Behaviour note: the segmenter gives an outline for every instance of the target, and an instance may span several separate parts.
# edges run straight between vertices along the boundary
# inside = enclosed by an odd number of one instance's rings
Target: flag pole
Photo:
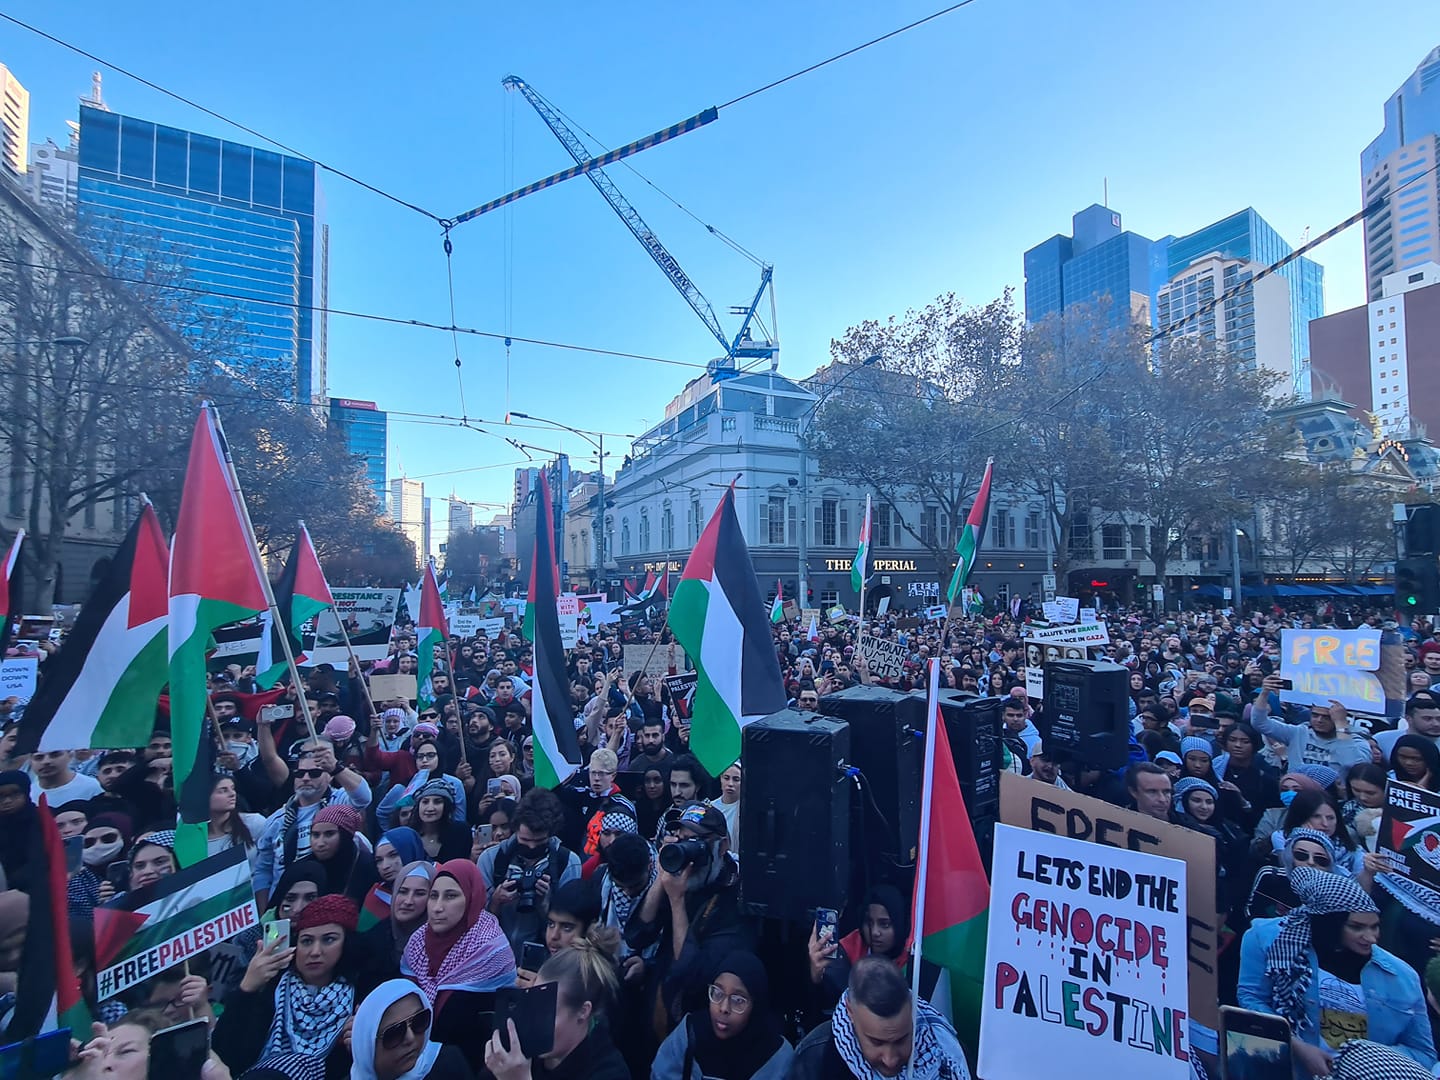
[[[204,407],[210,410],[224,460],[228,480],[240,510],[250,548],[255,554],[258,575],[273,625],[284,628],[278,635],[309,736],[312,741],[319,740],[307,699],[301,689],[302,684],[289,636],[287,623],[283,621],[270,579],[259,564],[258,547],[252,520],[240,488],[238,477],[218,410],[213,403],[207,402]]]
[[[918,1023],[918,1000],[920,995],[922,951],[925,922],[926,896],[933,801],[936,735],[935,727],[939,711],[939,682],[940,658],[935,656],[930,663],[924,762],[922,776],[922,798],[920,816],[920,832],[916,874],[912,951],[912,1047],[915,1028]]]
[[[459,706],[453,658],[450,643],[450,635],[447,616],[446,619],[444,639],[447,669],[451,687],[451,696],[460,725],[459,745],[461,763],[468,763],[465,747],[466,730]],[[431,573],[434,574],[434,561],[432,557],[429,561]],[[441,600],[441,610],[443,615],[445,602]],[[444,718],[442,714],[440,726],[444,727]],[[436,577],[438,599],[438,574]],[[447,593],[449,575],[447,571]],[[417,706],[418,704],[418,687],[417,689]]]
[[[331,609],[335,614],[337,623],[351,663],[353,663],[357,672],[364,696],[372,718],[379,718],[366,678],[360,670],[360,664],[346,630],[343,619],[332,603]],[[308,531],[302,518],[298,523],[301,533],[308,536]],[[328,593],[328,581],[326,585]],[[452,674],[452,685],[453,683],[453,672]]]

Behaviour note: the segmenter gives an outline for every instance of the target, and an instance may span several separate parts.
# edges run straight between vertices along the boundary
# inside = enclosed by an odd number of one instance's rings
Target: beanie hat
[[[20,770],[7,770],[0,773],[0,786],[17,786],[27,793],[31,790],[31,779],[30,775]]]
[[[324,823],[334,824],[342,831],[353,835],[361,830],[364,824],[364,818],[361,812],[352,806],[341,804],[330,804],[317,811],[313,820],[315,824]]]
[[[355,721],[351,718],[342,714],[334,716],[328,721],[323,730],[325,736],[340,742],[348,741],[355,733],[356,727]]]
[[[1177,811],[1185,812],[1184,799],[1190,793],[1197,790],[1207,791],[1214,798],[1218,798],[1218,794],[1214,786],[1199,777],[1185,777],[1174,784],[1174,805]]]
[[[438,778],[428,780],[415,794],[417,800],[426,797],[441,797],[453,807],[455,803],[455,793],[451,785],[445,779]]]
[[[328,924],[338,924],[348,932],[354,932],[358,926],[359,910],[355,902],[348,897],[337,894],[327,894],[319,897],[306,906],[293,921],[292,929],[298,932],[317,926]]]
[[[1214,694],[1214,711],[1217,716],[1239,717],[1241,713],[1240,703],[1235,695],[1222,691]]]
[[[1213,747],[1209,740],[1196,736],[1191,736],[1181,739],[1181,753],[1182,757],[1192,752],[1201,752],[1213,757],[1214,753]]]
[[[112,828],[119,832],[124,842],[127,846],[133,837],[135,826],[129,815],[115,811],[108,811],[89,818],[87,832],[94,829],[107,827]]]
[[[1322,789],[1328,790],[1340,779],[1337,771],[1326,766],[1315,764],[1302,764],[1293,767],[1291,771],[1308,777],[1315,781]]]

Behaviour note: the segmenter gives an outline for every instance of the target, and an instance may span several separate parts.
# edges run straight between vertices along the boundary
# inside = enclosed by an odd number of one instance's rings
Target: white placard
[[[478,633],[482,620],[478,614],[457,614],[448,618],[450,632],[462,638],[472,638]]]
[[[888,596],[881,598],[877,607],[877,617],[883,617],[889,609],[891,598]]]
[[[389,642],[401,596],[400,589],[355,589],[335,588],[331,590],[335,609],[326,609],[317,615],[315,648],[310,651],[309,664],[329,663],[339,666],[348,664],[349,656],[336,617],[345,619],[346,630],[357,658],[363,661],[381,660],[389,655]]]
[[[0,662],[0,700],[15,698],[20,705],[28,704],[35,694],[38,678],[38,658],[8,658]]]
[[[996,826],[977,1075],[1012,1080],[1053,1080],[1057,1062],[1067,1062],[1067,1075],[1079,1078],[1143,1077],[1147,1080],[1189,1080],[1189,1055],[1186,863],[1174,859],[1000,824]]]
[[[1338,701],[1351,711],[1383,715],[1385,710],[1385,692],[1375,672],[1380,664],[1380,629],[1366,628],[1353,630],[1281,630],[1280,677],[1292,680],[1293,689],[1278,692],[1283,701],[1326,707],[1332,699]]]
[[[482,618],[478,625],[478,633],[483,634],[487,639],[494,640],[505,630],[505,618]]]
[[[574,649],[579,641],[579,619],[577,614],[558,614],[561,642],[564,649]]]

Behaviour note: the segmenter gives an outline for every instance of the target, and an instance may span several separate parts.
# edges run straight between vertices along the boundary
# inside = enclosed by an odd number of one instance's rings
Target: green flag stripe
[[[696,579],[682,579],[675,592],[670,611],[670,628],[695,664],[697,679],[691,730],[691,751],[708,768],[717,762],[731,763],[739,758],[741,747],[740,717],[736,716],[705,670],[702,644],[712,595],[706,583]]]
[[[156,692],[166,681],[165,671],[168,663],[166,630],[162,623],[150,641],[144,646],[122,673],[100,714],[88,745],[92,747],[111,748],[144,746],[155,726]]]
[[[128,940],[116,962],[137,955],[206,921],[236,908],[253,899],[253,893],[246,884],[212,896],[198,899],[190,907],[177,911],[168,918],[147,922]]]

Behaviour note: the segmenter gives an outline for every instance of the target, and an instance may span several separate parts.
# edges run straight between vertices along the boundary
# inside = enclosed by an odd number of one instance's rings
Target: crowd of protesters
[[[81,862],[67,880],[75,968],[96,1023],[70,1076],[135,1080],[147,1076],[149,1035],[194,1015],[211,1023],[208,1077],[293,1077],[727,1080],[970,1076],[966,1056],[949,1021],[909,988],[910,883],[880,882],[831,929],[803,928],[801,955],[769,949],[762,921],[745,915],[739,892],[741,761],[712,777],[689,751],[690,718],[659,677],[622,669],[623,644],[653,644],[654,670],[684,666],[658,615],[595,629],[566,659],[583,767],[555,791],[536,785],[530,711],[533,651],[518,634],[448,642],[421,702],[368,700],[368,675],[417,671],[414,631],[397,628],[387,659],[342,671],[323,665],[306,670],[304,686],[257,692],[252,668],[215,670],[210,697],[222,746],[211,779],[209,853],[244,848],[261,912],[288,922],[288,937],[249,931],[114,997],[97,1001],[93,909],[177,872],[171,742],[164,705],[144,747],[16,755],[13,717],[0,742],[0,1011],[13,1007],[35,866],[26,862],[41,793],[63,837],[82,837]],[[1220,1000],[1288,1018],[1299,1068],[1318,1077],[1388,1052],[1428,1072],[1437,1065],[1432,1029],[1440,983],[1440,912],[1395,887],[1376,840],[1387,778],[1440,792],[1440,636],[1419,625],[1389,631],[1405,645],[1406,697],[1398,720],[1358,719],[1334,703],[1282,704],[1277,652],[1281,628],[1333,625],[1342,614],[1274,611],[1251,614],[1107,612],[1111,644],[1101,652],[1130,669],[1130,765],[1100,771],[1043,743],[1043,703],[1026,698],[1024,626],[1002,613],[933,624],[893,615],[867,622],[864,631],[900,642],[908,658],[900,678],[872,679],[850,620],[822,627],[814,640],[794,621],[773,628],[790,707],[814,710],[826,696],[866,682],[921,689],[932,658],[952,688],[1002,698],[1004,768],[1198,831],[1214,840],[1221,930]],[[513,1026],[494,1024],[497,991],[556,985],[550,1049],[528,1059]]]

